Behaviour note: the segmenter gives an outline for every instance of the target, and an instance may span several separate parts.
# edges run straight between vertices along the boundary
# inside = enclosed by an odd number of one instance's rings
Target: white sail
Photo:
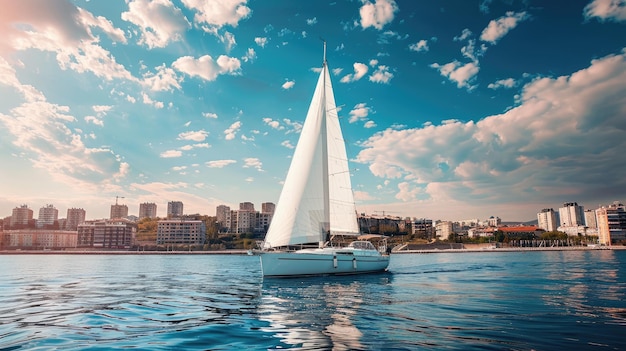
[[[275,212],[263,245],[266,248],[325,241],[327,233],[358,233],[358,227],[345,146],[338,118],[332,86],[326,62],[325,61],[309,108]]]

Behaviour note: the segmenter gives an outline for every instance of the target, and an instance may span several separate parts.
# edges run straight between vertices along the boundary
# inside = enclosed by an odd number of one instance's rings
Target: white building
[[[58,210],[51,204],[49,204],[44,207],[40,208],[38,217],[37,222],[37,228],[43,228],[47,226],[52,226],[58,219]]]
[[[584,211],[585,225],[589,228],[597,228],[596,210],[586,210]]]
[[[575,201],[570,203],[564,203],[563,207],[559,208],[559,214],[560,226],[565,227],[585,226],[584,215],[584,210],[583,206],[579,206]]]
[[[447,240],[452,233],[453,235],[453,223],[448,221],[443,221],[445,222],[440,222],[435,225],[436,237],[439,239],[443,240]]]
[[[538,222],[538,227],[548,232],[556,231],[559,226],[559,217],[558,213],[553,210],[555,209],[550,208],[548,209],[544,209],[539,213],[537,214]]]

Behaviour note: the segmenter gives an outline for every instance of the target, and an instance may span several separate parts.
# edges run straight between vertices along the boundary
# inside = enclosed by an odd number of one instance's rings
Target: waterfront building
[[[586,227],[591,228],[597,228],[596,210],[585,210],[584,213],[585,223]]]
[[[231,224],[231,210],[229,206],[223,205],[219,205],[216,209],[216,220],[218,224],[220,233],[221,232],[230,232]]]
[[[603,206],[596,210],[597,225],[598,231],[599,243],[605,245],[610,246],[617,243],[626,241],[626,209],[624,205],[618,202],[615,202],[608,206]]]
[[[559,218],[561,227],[570,227],[583,226],[585,225],[584,216],[584,210],[583,206],[579,206],[576,202],[572,202],[568,203],[564,203],[563,207],[559,208]]]
[[[204,222],[200,220],[167,219],[169,220],[162,220],[158,221],[157,232],[157,244],[204,244],[206,237],[206,226]]]
[[[541,212],[537,214],[538,223],[538,227],[548,232],[556,231],[559,226],[559,214],[551,208],[541,209]]]
[[[52,204],[48,204],[40,209],[36,225],[37,225],[37,228],[49,228],[53,226],[58,219],[58,211]]]
[[[257,212],[255,214],[254,228],[254,232],[257,233],[266,233],[273,217],[273,213]]]
[[[234,211],[235,213],[231,216],[232,220],[231,227],[231,232],[240,234],[245,233],[249,233],[253,232],[255,227],[256,221],[256,211],[254,211],[254,206],[249,206],[250,203],[241,203],[239,211]],[[247,204],[243,206],[243,204]]]
[[[6,230],[0,233],[3,237],[2,241],[6,249],[52,249],[73,248],[77,246],[77,231],[42,229],[34,229],[30,228],[28,229]]]
[[[479,237],[492,237],[497,229],[496,227],[472,227],[467,230],[468,237],[472,238]]]
[[[443,222],[438,222],[435,226],[436,237],[441,240],[446,240],[448,239],[450,235],[454,233],[453,228],[453,223],[449,221],[441,221]]]
[[[412,234],[413,234],[420,238],[431,239],[434,234],[434,229],[433,224],[431,219],[421,218],[417,219],[412,219]]]
[[[74,230],[74,231],[78,229],[78,225],[84,223],[86,214],[85,210],[81,208],[71,208],[67,210],[67,217],[66,222],[64,226],[66,230]]]
[[[139,207],[139,219],[148,218],[152,219],[157,217],[157,207],[156,203],[141,203]]]
[[[12,214],[10,222],[10,226],[11,228],[15,227],[19,227],[26,228],[33,219],[33,212],[28,206],[24,204],[19,207],[17,207],[12,210]]]
[[[167,207],[167,218],[178,218],[183,216],[183,202],[179,201],[169,201]]]
[[[121,218],[116,219],[88,221],[78,226],[77,246],[82,247],[106,248],[125,249],[129,248],[134,244],[137,230],[137,226],[134,222]]]
[[[110,219],[115,219],[124,218],[128,216],[128,207],[127,205],[119,204],[116,203],[115,205],[111,205],[110,214]]]

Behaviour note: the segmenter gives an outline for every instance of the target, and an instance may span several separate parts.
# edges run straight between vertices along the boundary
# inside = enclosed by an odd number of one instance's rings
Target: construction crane
[[[116,203],[115,204],[117,207],[118,203],[118,199],[121,198],[126,198],[122,196],[116,196]]]

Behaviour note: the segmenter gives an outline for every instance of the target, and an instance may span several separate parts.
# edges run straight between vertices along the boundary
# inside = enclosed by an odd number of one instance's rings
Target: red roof
[[[538,230],[538,226],[516,226],[514,227],[499,227],[498,230],[504,232],[534,232]]]

